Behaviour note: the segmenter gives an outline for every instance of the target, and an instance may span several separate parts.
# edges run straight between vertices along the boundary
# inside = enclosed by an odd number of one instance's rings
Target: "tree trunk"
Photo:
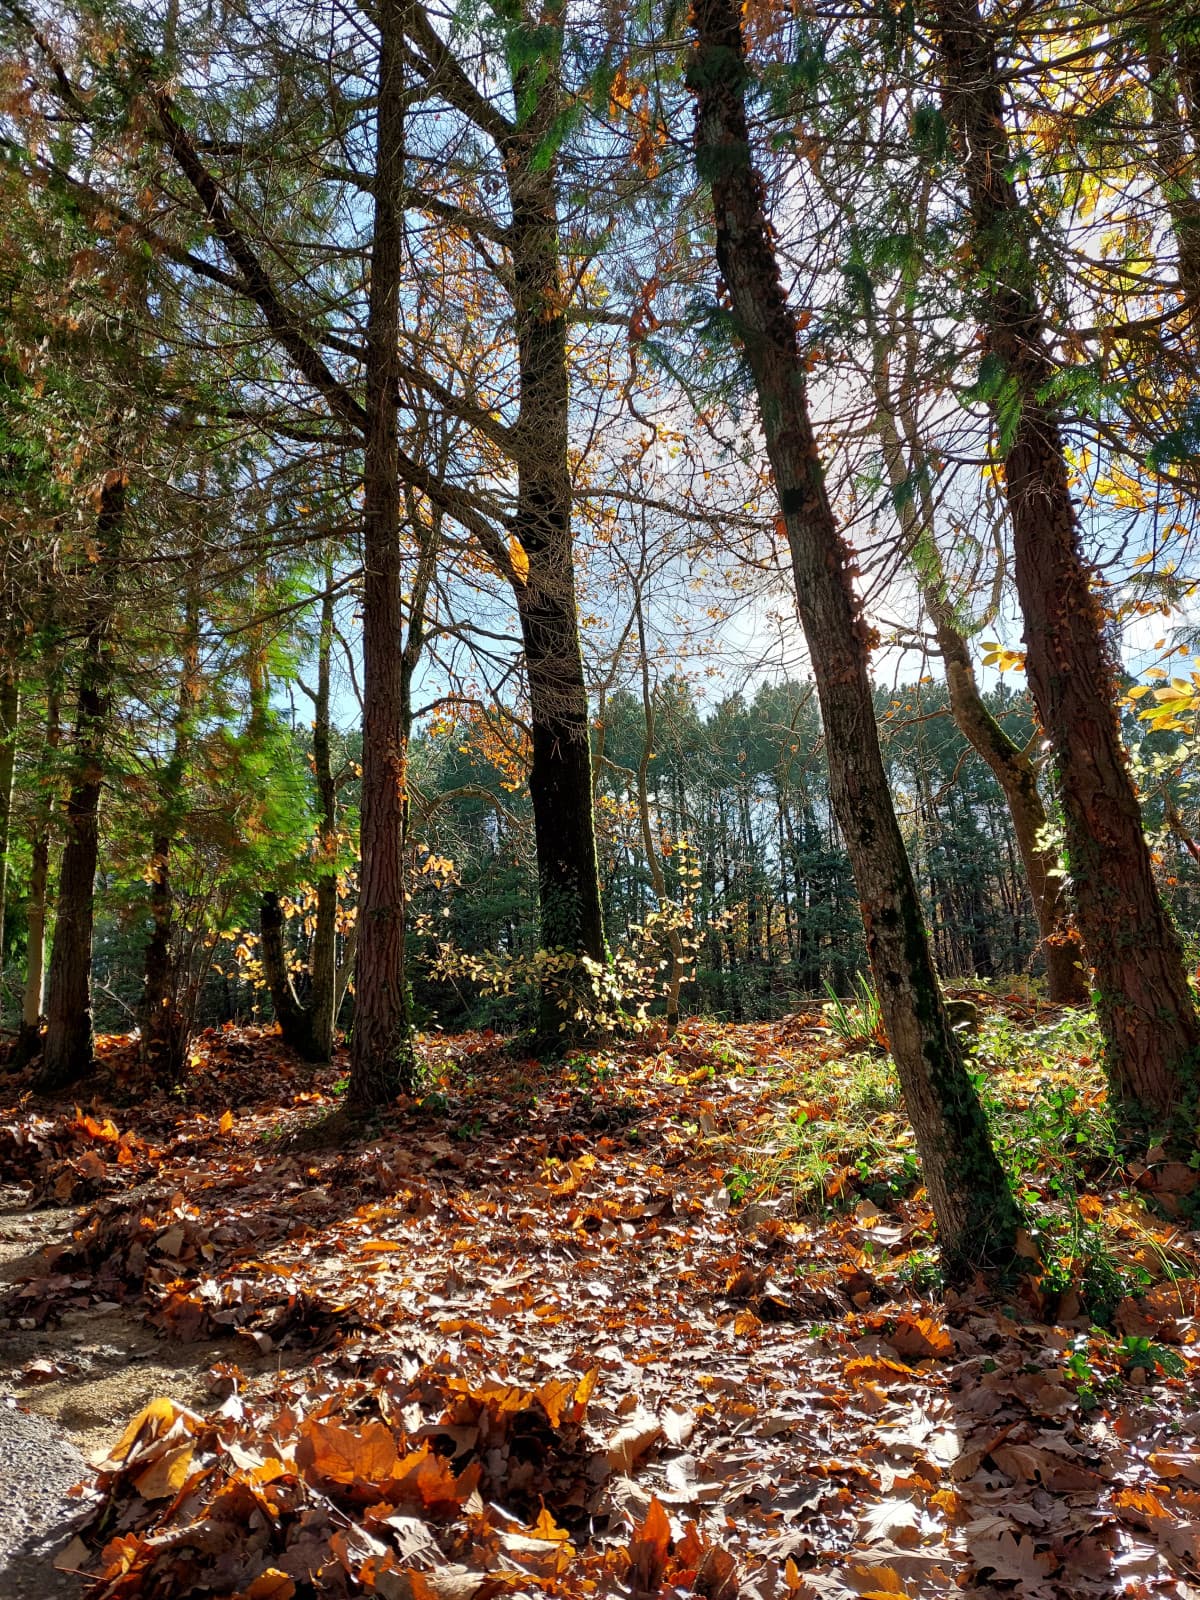
[[[1188,147],[1188,125],[1194,110],[1188,90],[1193,50],[1182,44],[1174,57],[1166,50],[1159,25],[1151,25],[1148,30],[1147,62],[1151,78],[1151,102],[1157,179],[1168,209],[1176,243],[1179,286],[1186,300],[1185,321],[1194,357],[1196,329],[1200,323],[1200,202],[1195,189],[1199,178],[1196,151]],[[1189,111],[1180,110],[1180,90],[1184,96]],[[1200,135],[1200,130],[1192,129],[1193,139]]]
[[[1009,175],[1011,158],[994,50],[975,0],[940,0],[936,14],[946,117],[958,140],[969,201],[972,241],[982,281],[980,316],[997,388],[1006,495],[1013,526],[1016,588],[1024,617],[1028,675],[1033,698],[1058,763],[1070,871],[1083,945],[1094,971],[1110,1084],[1132,1122],[1158,1125],[1180,1121],[1195,1098],[1194,1078],[1200,1027],[1185,973],[1181,947],[1157,888],[1115,711],[1115,684],[1103,637],[1103,617],[1091,571],[1084,562],[1057,414],[1041,397],[1053,373],[1032,275],[1031,225]]]
[[[313,760],[319,812],[317,844],[320,866],[317,874],[315,925],[310,961],[311,985],[311,1042],[316,1060],[328,1061],[332,1056],[338,1004],[337,937],[337,793],[332,764],[330,703],[334,610],[333,568],[327,560],[319,626],[317,672],[313,733]]]
[[[48,774],[35,810],[31,842],[31,861],[27,915],[27,943],[26,972],[15,1061],[18,1066],[26,1064],[40,1052],[44,988],[51,824],[54,807],[53,794],[54,774]],[[56,662],[50,669],[47,698],[45,744],[45,760],[49,766],[59,746],[61,713],[59,669]]]
[[[567,336],[557,205],[556,161],[543,159],[558,96],[547,85],[537,111],[514,132],[505,156],[512,216],[509,232],[520,381],[517,529],[528,564],[525,580],[515,585],[527,670],[532,750],[529,789],[535,829],[542,947],[605,962],[606,954],[594,831],[588,705],[577,619],[571,527],[572,488],[569,465]],[[571,986],[546,985],[539,1028],[547,1039],[558,1038],[573,1009]],[[519,103],[528,71],[516,74],[515,89]]]
[[[285,1043],[304,1059],[315,1062],[328,1060],[328,1053],[322,1053],[320,1042],[314,1036],[313,1011],[297,998],[288,966],[283,935],[285,921],[279,895],[269,890],[263,892],[260,901],[259,918],[262,966],[275,1017]]]
[[[914,555],[918,582],[935,630],[944,665],[952,713],[959,730],[992,771],[1005,797],[1037,921],[1046,969],[1048,998],[1062,1004],[1086,1004],[1088,997],[1086,977],[1079,958],[1078,939],[1070,923],[1064,883],[1055,851],[1041,842],[1048,821],[1031,760],[990,713],[980,692],[968,646],[947,598],[945,576],[933,524],[933,499],[917,453],[921,448],[914,417],[904,414],[907,455],[892,406],[907,412],[905,393],[894,402],[889,387],[885,353],[878,348],[875,355],[876,423],[890,484],[895,494],[907,546]],[[904,385],[912,379],[906,370]]]
[[[90,1071],[94,1050],[91,986],[95,878],[99,847],[99,810],[103,781],[104,750],[112,714],[111,645],[116,567],[119,559],[126,497],[126,479],[115,469],[107,475],[101,493],[96,535],[102,566],[100,591],[95,597],[80,670],[72,779],[66,807],[66,839],[61,864],[54,935],[49,968],[45,1037],[41,1065],[34,1084],[40,1093],[67,1088]]]
[[[364,456],[363,686],[364,694],[360,840],[360,874],[354,1022],[348,1102],[359,1109],[383,1105],[414,1086],[415,1071],[404,963],[403,809],[407,779],[401,733],[401,608],[398,463],[398,341],[404,234],[405,86],[402,0],[383,0],[378,17],[380,39],[373,236],[366,342],[366,434]]]
[[[200,610],[190,578],[184,617],[184,635],[171,752],[162,773],[157,825],[152,843],[152,872],[150,901],[152,929],[145,956],[140,1022],[142,1060],[158,1085],[169,1089],[179,1081],[185,1069],[191,1016],[183,994],[174,945],[174,905],[171,875],[171,853],[186,811],[186,770],[192,723],[199,697]]]
[[[793,563],[798,606],[812,662],[826,734],[831,799],[853,866],[875,983],[938,1227],[947,1274],[954,1277],[1011,1258],[1019,1218],[938,987],[915,886],[891,800],[878,741],[868,670],[871,635],[851,588],[848,551],[839,534],[826,491],[807,405],[804,362],[795,319],[785,297],[765,215],[763,184],[752,162],[745,110],[746,69],[737,0],[695,0],[692,13],[697,45],[688,67],[688,82],[696,96],[696,157],[699,173],[712,187],[718,261],[758,396],[760,413]]]
[[[14,775],[20,708],[20,678],[16,663],[9,658],[0,669],[0,978],[3,972],[4,937],[8,879],[8,854],[10,841]],[[0,1006],[2,1006],[2,987],[0,987]]]

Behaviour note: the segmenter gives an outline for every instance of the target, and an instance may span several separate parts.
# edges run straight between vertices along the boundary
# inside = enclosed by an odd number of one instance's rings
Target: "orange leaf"
[[[369,1421],[357,1429],[348,1428],[334,1420],[313,1420],[302,1423],[296,1453],[297,1465],[319,1477],[342,1483],[364,1482],[377,1483],[392,1476],[397,1466],[398,1453],[393,1435],[381,1421]]]
[[[536,1399],[541,1403],[552,1428],[559,1428],[561,1421],[563,1409],[569,1402],[573,1402],[576,1385],[570,1379],[558,1381],[549,1380],[541,1385],[535,1392]]]
[[[944,1325],[932,1318],[920,1317],[903,1314],[897,1319],[893,1331],[886,1335],[887,1340],[899,1354],[918,1360],[929,1359],[943,1359],[953,1355],[954,1351],[953,1341]]]
[[[909,1600],[900,1574],[894,1567],[865,1565],[851,1567],[848,1579],[864,1600]]]
[[[656,1497],[652,1497],[644,1523],[635,1529],[629,1547],[634,1589],[657,1594],[665,1570],[671,1539],[670,1521],[664,1509]]]
[[[269,1568],[255,1579],[247,1590],[243,1591],[237,1600],[292,1600],[297,1590],[294,1581],[286,1574],[275,1568]]]
[[[232,1111],[227,1109],[220,1117],[218,1126],[220,1133],[227,1134],[232,1131],[234,1120]]]
[[[193,1444],[189,1440],[176,1448],[165,1451],[152,1462],[133,1479],[134,1486],[146,1501],[176,1496],[186,1481],[191,1471],[194,1449]]]
[[[879,1356],[865,1356],[852,1359],[845,1364],[844,1372],[852,1383],[860,1384],[877,1380],[885,1383],[890,1379],[894,1381],[897,1377],[909,1382],[913,1381],[914,1375],[910,1368]]]
[[[180,1416],[191,1416],[168,1397],[158,1397],[147,1404],[130,1422],[104,1462],[100,1464],[100,1470],[112,1471],[125,1461],[137,1444],[151,1441],[165,1433]]]
[[[557,1543],[568,1541],[570,1536],[567,1531],[557,1526],[551,1514],[544,1506],[536,1523],[531,1526],[531,1535],[536,1538]]]
[[[582,1417],[582,1408],[585,1408],[595,1388],[599,1373],[599,1367],[592,1367],[576,1385],[574,1396],[576,1406],[580,1408],[579,1421]]]

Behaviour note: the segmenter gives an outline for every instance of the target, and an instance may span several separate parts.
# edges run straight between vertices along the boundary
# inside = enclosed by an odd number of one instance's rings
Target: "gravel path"
[[[12,1397],[0,1395],[0,1596],[8,1600],[76,1600],[82,1591],[78,1580],[53,1568],[53,1558],[71,1538],[73,1521],[80,1513],[80,1501],[66,1499],[66,1491],[88,1475],[83,1456],[58,1428],[44,1418],[21,1411]]]

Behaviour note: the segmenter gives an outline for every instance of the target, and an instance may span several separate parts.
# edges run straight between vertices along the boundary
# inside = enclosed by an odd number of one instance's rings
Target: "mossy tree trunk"
[[[868,669],[871,636],[851,587],[849,554],[833,519],[807,405],[804,358],[794,316],[784,293],[764,208],[764,187],[752,160],[745,109],[746,69],[737,0],[694,0],[692,16],[696,42],[687,77],[696,98],[696,159],[700,176],[711,186],[719,266],[751,372],[792,560],[798,605],[812,662],[826,734],[832,804],[847,846],[856,882],[874,979],[937,1223],[945,1269],[955,1278],[1011,1257],[1019,1218],[941,997],[912,874],[891,801],[878,741]]]

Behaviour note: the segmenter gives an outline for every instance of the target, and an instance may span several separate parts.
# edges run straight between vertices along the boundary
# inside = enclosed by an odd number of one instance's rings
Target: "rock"
[[[0,1481],[4,1487],[0,1502],[0,1594],[7,1600],[76,1600],[82,1590],[78,1578],[54,1569],[53,1559],[71,1539],[77,1523],[87,1514],[83,1502],[66,1498],[68,1488],[90,1477],[90,1470],[76,1447],[49,1420],[22,1410],[11,1396],[0,1396]]]

